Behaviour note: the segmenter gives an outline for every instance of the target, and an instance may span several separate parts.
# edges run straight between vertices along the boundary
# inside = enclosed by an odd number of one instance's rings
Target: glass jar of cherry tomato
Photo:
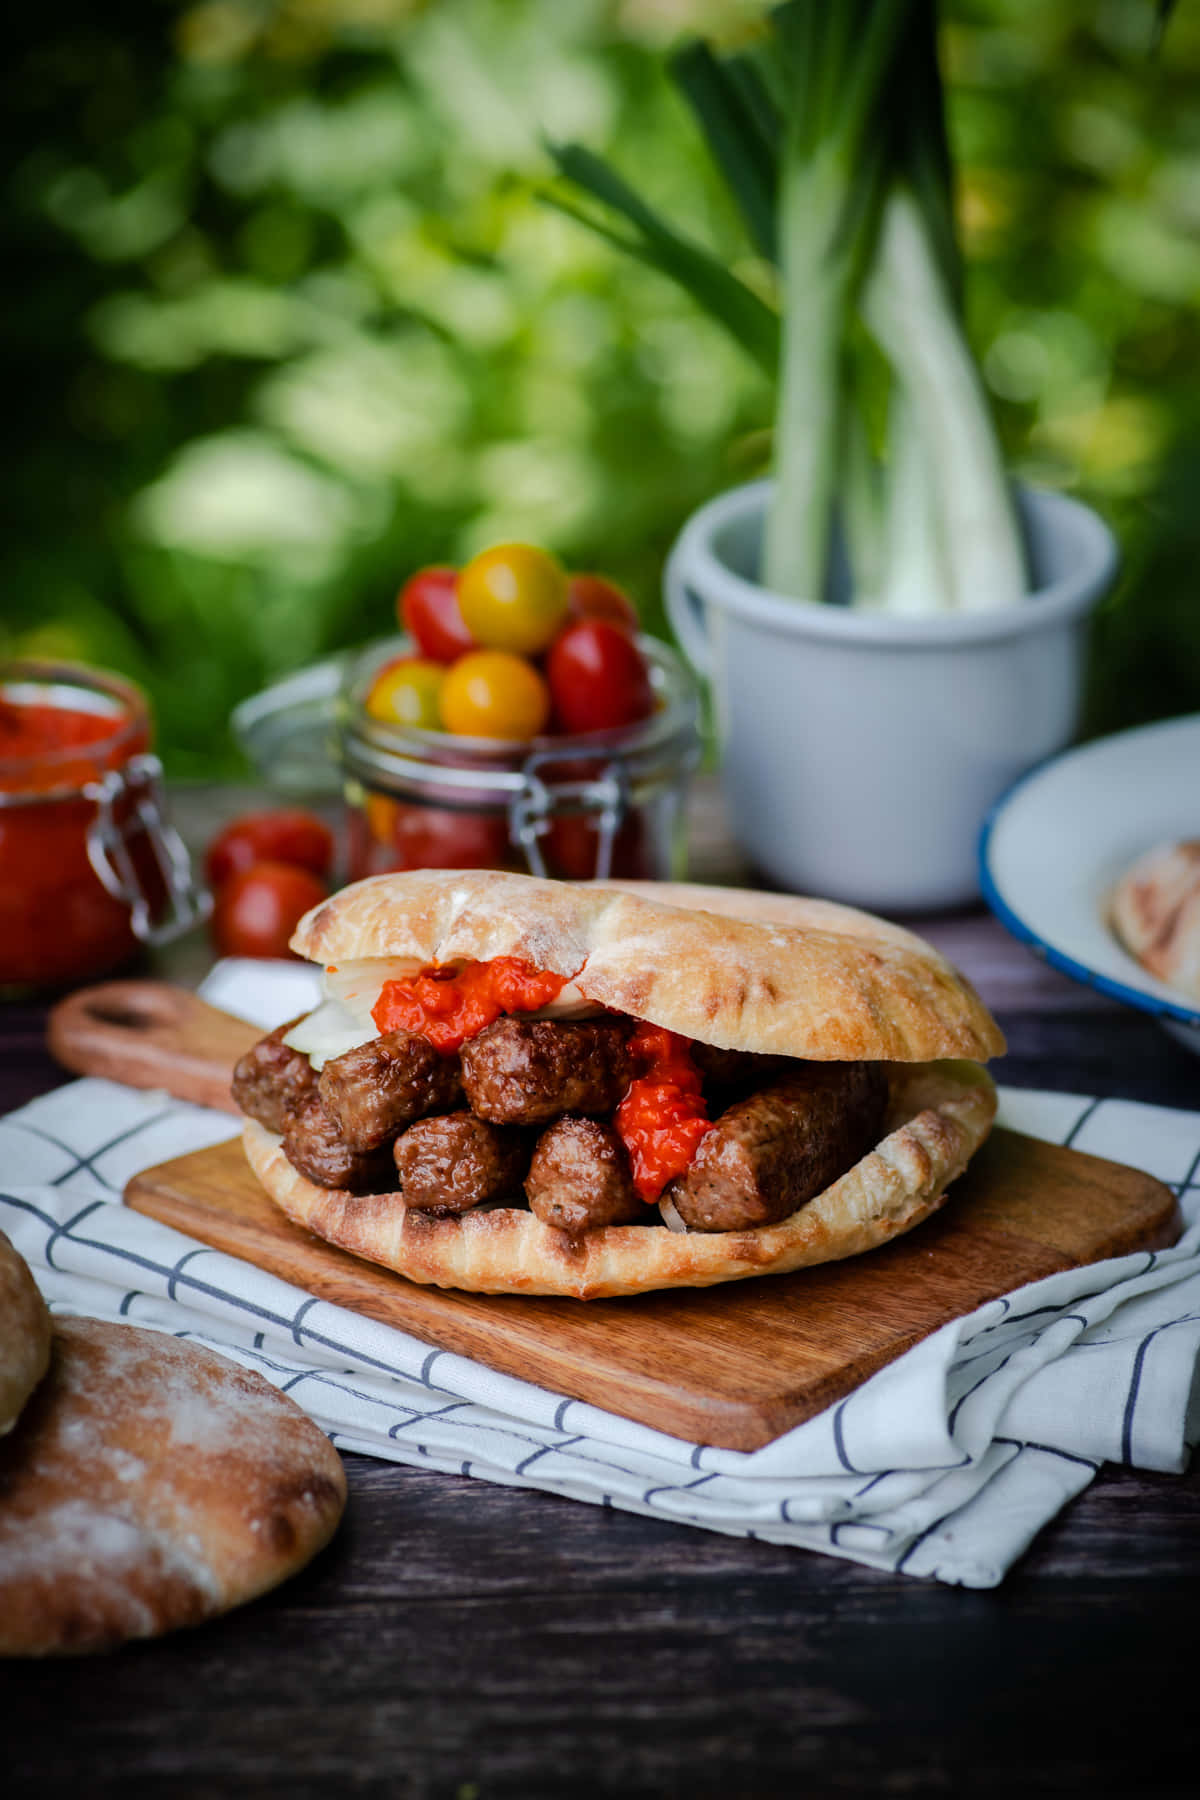
[[[377,717],[367,704],[381,671],[418,650],[408,638],[380,642],[361,654],[316,665],[241,704],[232,717],[235,735],[264,780],[282,791],[309,796],[341,790],[347,803],[349,877],[417,868],[503,868],[573,879],[601,876],[654,879],[681,878],[685,859],[684,810],[688,781],[700,755],[697,691],[689,673],[666,644],[640,637],[653,701],[648,717],[617,729],[536,736],[527,741],[467,736]]]
[[[500,868],[570,879],[606,878],[663,879],[682,877],[685,857],[684,810],[688,780],[699,759],[698,704],[693,681],[667,646],[646,636],[638,640],[654,698],[648,717],[619,729],[537,736],[527,741],[499,740],[403,726],[373,716],[367,705],[379,671],[405,647],[393,641],[364,653],[349,669],[341,696],[339,741],[349,819],[349,871],[352,879],[380,872],[428,867]]]
[[[0,992],[10,993],[63,986],[108,972],[131,958],[140,944],[162,942],[187,929],[203,916],[208,901],[192,882],[187,851],[165,816],[159,760],[150,752],[151,726],[147,702],[139,689],[115,675],[73,664],[15,661],[0,665]]]

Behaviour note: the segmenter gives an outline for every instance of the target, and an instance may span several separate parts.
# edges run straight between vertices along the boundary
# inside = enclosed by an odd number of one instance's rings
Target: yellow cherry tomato
[[[569,594],[567,573],[549,553],[533,545],[508,542],[483,551],[461,570],[458,582],[458,604],[464,624],[480,646],[532,656],[548,646],[567,617]]]
[[[365,815],[368,833],[373,842],[390,848],[394,841],[399,810],[398,803],[387,796],[370,791],[365,798]]]
[[[441,729],[440,694],[446,672],[443,665],[428,659],[404,657],[384,666],[375,677],[366,700],[366,710],[373,717],[385,723],[411,728],[437,730]]]
[[[441,693],[441,719],[446,730],[454,734],[518,741],[528,740],[543,730],[549,717],[550,699],[547,684],[535,668],[522,657],[500,650],[479,650],[463,656],[447,671]]]

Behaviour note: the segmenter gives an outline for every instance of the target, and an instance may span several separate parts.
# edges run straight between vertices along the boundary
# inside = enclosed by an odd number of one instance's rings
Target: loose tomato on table
[[[546,659],[546,670],[555,721],[560,729],[571,734],[624,727],[648,717],[654,708],[654,695],[647,666],[638,647],[625,631],[604,620],[586,619],[567,627],[555,640]]]
[[[522,657],[503,650],[479,650],[460,658],[447,672],[441,692],[441,721],[446,730],[454,734],[524,742],[542,732],[550,715],[550,695],[545,682],[537,670]]]
[[[210,927],[215,946],[221,955],[269,958],[290,957],[289,940],[301,916],[328,896],[325,883],[308,870],[280,862],[262,861],[233,873],[217,892]]]
[[[441,726],[440,698],[447,671],[443,664],[427,658],[401,657],[379,669],[372,682],[365,702],[367,712],[382,723],[417,729],[438,730]]]
[[[445,665],[478,646],[462,617],[458,595],[458,571],[451,566],[438,565],[421,569],[409,579],[397,597],[397,612],[400,623],[413,639],[425,657]]]
[[[319,877],[328,878],[334,857],[334,837],[329,828],[311,812],[301,808],[278,808],[243,814],[229,823],[210,844],[206,857],[206,877],[211,888],[218,889],[233,875],[259,862],[277,862],[307,870]]]
[[[549,646],[568,614],[568,582],[566,572],[551,554],[533,545],[508,542],[481,552],[462,569],[458,581],[459,607],[467,627],[482,647],[533,656]]]
[[[570,576],[568,586],[568,617],[573,620],[602,619],[631,634],[635,634],[639,626],[638,614],[632,601],[623,590],[603,576],[591,573],[577,573]]]

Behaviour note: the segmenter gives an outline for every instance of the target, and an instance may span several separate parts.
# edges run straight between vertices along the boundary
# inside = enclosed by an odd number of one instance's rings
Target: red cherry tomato
[[[301,916],[327,897],[326,884],[309,871],[279,862],[263,861],[233,873],[217,893],[211,924],[213,942],[221,955],[273,958],[290,957],[289,940]]]
[[[647,667],[639,649],[625,632],[607,621],[590,618],[568,626],[553,642],[545,664],[555,719],[560,730],[573,734],[622,727],[648,717],[655,704]]]
[[[568,615],[571,620],[602,619],[632,634],[638,630],[639,623],[637,611],[632,601],[625,592],[605,577],[588,572],[570,575],[568,587]]]
[[[311,813],[301,808],[283,808],[241,815],[224,828],[212,842],[206,856],[206,874],[210,887],[217,890],[234,874],[262,861],[287,864],[327,879],[333,862],[334,838],[328,827]]]
[[[555,818],[541,840],[542,850],[550,874],[566,880],[588,880],[596,877],[599,846],[599,832],[594,817],[577,815]],[[652,879],[654,874],[648,855],[642,816],[635,812],[628,816],[619,829],[614,840],[610,873],[613,878],[636,879]]]
[[[463,620],[458,601],[458,571],[448,565],[423,568],[410,578],[397,596],[397,613],[400,623],[415,641],[424,656],[443,663],[453,662],[459,656],[477,647],[476,642]]]
[[[368,838],[364,855],[355,859],[354,875],[423,868],[491,868],[507,866],[513,862],[506,817],[476,812],[463,812],[395,801],[386,795],[368,794],[365,813]]]

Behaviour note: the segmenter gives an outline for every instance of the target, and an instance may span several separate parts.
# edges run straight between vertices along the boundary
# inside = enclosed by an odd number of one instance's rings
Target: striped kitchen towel
[[[822,1414],[755,1452],[741,1453],[683,1441],[497,1372],[328,1303],[121,1206],[122,1186],[136,1170],[231,1136],[231,1117],[95,1079],[54,1090],[0,1122],[0,1224],[27,1259],[53,1311],[126,1321],[196,1339],[263,1373],[293,1396],[342,1449],[555,1493],[708,1529],[831,1553],[885,1569],[979,1587],[996,1585],[1041,1527],[1109,1461],[1180,1472],[1200,1430],[1200,1114],[1080,1095],[1002,1089],[1001,1120],[1018,1129],[1147,1169],[1177,1191],[1189,1228],[1173,1249],[1135,1254],[1045,1278],[943,1327]],[[255,1009],[270,1023],[273,1003]]]

